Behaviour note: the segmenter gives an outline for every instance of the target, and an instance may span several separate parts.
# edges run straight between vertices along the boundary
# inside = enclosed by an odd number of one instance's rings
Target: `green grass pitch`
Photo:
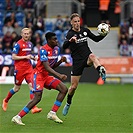
[[[52,107],[58,92],[53,90],[50,91],[45,89],[43,93],[42,101],[37,106],[43,108],[43,112],[36,114],[31,114],[31,112],[21,120],[27,125],[23,126],[16,125],[11,122],[12,117],[18,113],[27,103],[29,100],[29,90],[27,85],[22,85],[21,90],[17,94],[13,96],[9,103],[7,112],[4,112],[0,107],[0,133],[7,133],[5,132],[12,133],[133,133],[133,98],[132,100],[133,92],[133,84],[109,84],[101,85],[80,83],[74,97],[72,105],[69,112],[67,116],[62,116],[62,110],[64,105],[66,101],[66,97],[63,102],[57,114],[59,118],[65,122],[63,124],[59,124],[47,119],[46,117],[51,108]],[[0,85],[0,97],[1,105],[2,100],[13,85]],[[69,88],[69,84],[65,84],[68,86]]]

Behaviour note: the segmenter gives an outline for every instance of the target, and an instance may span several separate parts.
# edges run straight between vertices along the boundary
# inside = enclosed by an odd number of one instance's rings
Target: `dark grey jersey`
[[[104,37],[99,35],[97,36],[92,33],[88,28],[84,28],[82,26],[79,32],[77,32],[71,29],[68,31],[65,41],[63,45],[64,50],[65,49],[69,47],[70,47],[71,53],[71,57],[72,55],[73,60],[82,60],[87,58],[85,57],[88,57],[91,52],[91,51],[88,45],[88,39],[87,39],[88,37],[94,41],[97,42],[103,39]],[[77,37],[77,42],[69,42],[69,39],[74,36],[75,36]]]

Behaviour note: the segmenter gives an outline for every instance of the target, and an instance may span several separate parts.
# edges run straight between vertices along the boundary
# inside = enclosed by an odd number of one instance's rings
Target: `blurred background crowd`
[[[49,10],[48,2],[50,2],[50,0],[0,0],[0,54],[11,54],[13,46],[21,37],[20,34],[21,34],[21,30],[24,26],[25,27],[31,28],[33,33],[32,34],[31,42],[33,43],[33,53],[37,53],[39,48],[43,45],[47,44],[46,43],[45,36],[46,32],[51,31],[55,32],[57,36],[59,42],[59,46],[62,48],[63,41],[65,37],[67,32],[71,27],[70,22],[69,15],[74,12],[78,12],[81,16],[81,25],[87,27],[97,27],[98,23],[103,22],[107,23],[111,25],[111,27],[117,27],[119,32],[118,33],[118,51],[119,55],[124,56],[132,56],[133,48],[133,12],[131,9],[130,11],[130,15],[127,11],[126,13],[128,14],[125,20],[120,18],[122,13],[121,2],[126,2],[126,0],[95,0],[97,1],[91,0],[71,0],[71,12],[68,5],[65,9],[66,11],[71,13],[66,14],[59,11],[55,15],[51,16],[49,16],[50,12],[50,10],[54,10],[54,7],[56,7],[56,12],[58,9],[54,3],[55,2],[59,4],[57,1],[51,1],[55,5]],[[96,8],[99,14],[99,20],[98,20],[94,18],[96,16],[94,11],[93,13],[93,7]],[[114,25],[111,19],[111,13],[110,13],[113,9],[113,15],[115,15],[116,21]],[[62,53],[69,54],[71,50],[67,49],[65,51],[61,50]],[[92,19],[96,20],[97,24],[97,26]],[[128,8],[129,4],[127,7]],[[61,5],[60,8],[62,7]],[[90,16],[88,15],[91,14]]]

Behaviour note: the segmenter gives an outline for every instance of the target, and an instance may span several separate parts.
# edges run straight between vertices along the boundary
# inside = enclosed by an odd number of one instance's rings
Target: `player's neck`
[[[73,28],[71,29],[77,32],[81,31],[80,30],[80,28],[78,29]]]
[[[22,38],[22,39],[24,42],[28,42],[30,40],[26,40]]]

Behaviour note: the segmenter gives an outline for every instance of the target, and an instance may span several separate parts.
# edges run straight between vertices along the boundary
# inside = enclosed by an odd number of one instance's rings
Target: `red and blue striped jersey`
[[[48,61],[51,68],[52,67],[53,67],[56,62],[58,61],[58,57],[60,53],[60,48],[57,46],[56,46],[53,48],[52,48],[47,44],[43,46],[42,47],[39,52],[38,57],[36,68],[35,70],[37,70],[37,72],[43,72],[47,74],[49,73],[47,72],[46,71],[44,67],[42,62]]]
[[[17,54],[17,56],[26,56],[30,54],[31,54],[32,48],[32,44],[29,40],[29,42],[26,42],[22,39],[21,39],[14,45],[12,53]],[[14,64],[16,68],[19,68],[24,69],[28,68],[32,66],[31,63],[31,61],[26,59],[21,59],[23,60],[15,60]]]

